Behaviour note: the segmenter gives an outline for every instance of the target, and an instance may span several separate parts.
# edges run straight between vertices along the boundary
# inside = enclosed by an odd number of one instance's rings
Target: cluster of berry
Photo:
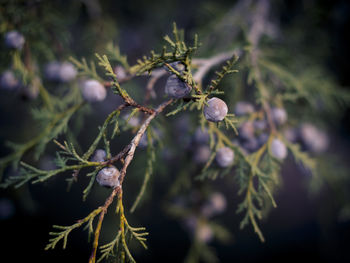
[[[304,146],[304,150],[314,153],[320,153],[325,151],[328,146],[328,138],[327,134],[319,129],[315,126],[309,123],[303,123],[297,129],[286,126],[288,117],[286,110],[280,107],[273,107],[271,110],[271,118],[275,125],[282,130],[285,138],[292,143],[299,142]],[[239,136],[235,143],[248,153],[251,153],[256,151],[269,140],[268,127],[268,123],[266,119],[258,119],[252,120],[249,119],[243,122],[239,127]],[[276,158],[282,160],[286,158],[288,152],[284,143],[278,138],[272,138],[269,146],[272,155]],[[241,117],[248,117],[255,112],[255,108],[250,102],[240,101],[235,105],[235,115]]]
[[[66,61],[64,62],[53,61],[49,63],[48,63],[45,68],[45,77],[49,80],[51,81],[55,81],[65,83],[69,82],[75,79],[77,75],[77,71],[72,63]]]
[[[115,166],[111,165],[109,166],[104,168],[99,171],[96,177],[96,181],[102,186],[110,188],[114,188],[120,185],[119,181],[119,177],[120,173],[118,169]],[[107,154],[106,154],[105,150],[101,149],[97,149],[91,159],[92,162],[102,162],[106,161]]]
[[[39,93],[39,87],[41,84],[41,79],[37,76],[33,77],[28,85],[25,86],[13,70],[5,70],[0,77],[0,87],[6,90],[21,90],[24,96],[35,99]],[[77,71],[73,64],[67,61],[60,62],[58,61],[52,61],[45,65],[44,71],[45,79],[52,82],[67,83],[76,79],[77,75]],[[85,80],[81,80],[80,85],[83,97],[87,101],[92,102],[101,101],[105,99],[107,93],[105,88],[99,81],[92,79]],[[5,36],[5,45],[9,48],[18,50],[22,49],[25,42],[25,39],[23,35],[16,31],[10,31]],[[120,74],[120,70],[119,68],[118,74]]]
[[[206,102],[203,111],[204,117],[211,122],[219,122],[223,120],[226,116],[228,112],[228,107],[224,101],[216,97],[213,97]],[[205,163],[209,159],[211,152],[209,147],[207,144],[209,140],[209,135],[207,131],[200,128],[198,128],[195,133],[194,140],[196,146],[194,154],[194,161],[198,163]],[[165,88],[165,93],[169,96],[175,98],[183,98],[191,92],[191,87],[185,83],[174,74],[168,78]],[[221,167],[228,167],[233,163],[234,159],[234,153],[231,148],[225,147],[221,147],[217,152],[216,156],[216,160],[217,164]],[[185,69],[181,63],[172,63],[171,66],[174,67],[181,72]]]
[[[23,86],[16,76],[14,72],[11,70],[6,70],[1,74],[0,79],[0,86],[2,89],[9,90],[17,90]],[[23,48],[25,41],[25,40],[24,36],[20,33],[14,30],[6,33],[4,38],[5,42],[5,46],[10,49],[19,50]]]

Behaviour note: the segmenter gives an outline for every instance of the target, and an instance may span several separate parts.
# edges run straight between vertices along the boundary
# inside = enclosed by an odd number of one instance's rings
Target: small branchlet
[[[103,80],[98,74],[96,71],[96,67],[94,62],[92,61],[90,62],[90,66],[87,62],[85,58],[82,58],[81,62],[78,60],[72,57],[70,57],[70,61],[76,66],[79,71],[78,73],[79,75],[88,77],[100,81],[98,82],[102,82]]]
[[[165,63],[169,63],[177,61],[180,61],[187,66],[190,66],[192,56],[199,46],[198,37],[196,34],[194,38],[193,46],[188,47],[183,40],[183,36],[177,28],[176,24],[174,22],[173,27],[173,33],[174,39],[172,39],[168,36],[165,36],[164,39],[170,47],[171,52],[167,52],[167,48],[168,47],[164,46],[162,52],[158,54],[151,50],[151,55],[148,57],[144,56],[142,60],[137,60],[137,65],[130,67],[130,71],[131,73],[139,75],[145,72],[152,72],[152,70],[158,67],[165,65]]]
[[[48,243],[44,250],[53,249],[54,249],[58,242],[62,240],[63,240],[63,249],[65,249],[67,244],[68,235],[69,235],[71,231],[82,226],[85,223],[87,223],[89,234],[93,232],[93,229],[92,224],[95,217],[101,213],[102,209],[101,207],[96,209],[83,219],[80,220],[76,223],[70,226],[62,226],[54,225],[53,228],[58,230],[62,230],[63,231],[55,232],[50,232],[49,235],[54,236],[56,236],[49,240],[49,245]]]
[[[238,70],[232,70],[232,68],[236,63],[237,62],[239,57],[237,55],[233,55],[231,59],[226,61],[225,65],[223,66],[221,71],[218,72],[217,70],[215,73],[217,77],[216,78],[216,79],[211,80],[211,83],[208,87],[209,90],[213,90],[216,89],[219,84],[224,77],[225,75],[238,72]]]

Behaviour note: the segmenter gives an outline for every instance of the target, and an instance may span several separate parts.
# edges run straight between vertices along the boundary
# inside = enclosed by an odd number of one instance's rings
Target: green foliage
[[[65,249],[67,244],[68,235],[69,235],[71,231],[82,226],[85,222],[90,234],[93,232],[93,222],[96,216],[100,214],[102,210],[102,208],[97,208],[99,209],[96,209],[92,212],[86,217],[80,220],[76,223],[70,226],[62,226],[54,225],[53,228],[58,230],[62,230],[63,231],[55,232],[50,232],[49,234],[54,237],[49,240],[49,245],[48,243],[44,250],[53,249],[54,249],[58,242],[62,240],[63,240],[63,249]]]
[[[190,66],[192,56],[199,47],[198,36],[195,34],[194,39],[193,46],[188,47],[183,39],[183,34],[177,28],[176,24],[174,22],[173,27],[173,33],[174,39],[172,39],[168,36],[165,36],[164,39],[170,47],[164,46],[161,53],[156,53],[153,51],[149,52],[152,54],[149,57],[145,56],[137,61],[137,65],[130,67],[130,73],[139,75],[146,72],[151,73],[154,68],[160,67],[170,62],[179,61],[188,67]],[[191,75],[187,75],[187,77],[183,77],[183,80],[187,80],[186,82],[190,84],[194,83],[188,79]],[[168,48],[170,48],[170,52],[167,52]],[[188,70],[186,74],[191,74]]]
[[[110,42],[106,45],[106,49],[107,55],[110,60],[119,62],[126,70],[129,70],[130,66],[128,63],[126,55],[122,55],[118,46],[114,46],[112,42]]]
[[[99,81],[103,81],[103,80],[98,74],[96,71],[96,67],[94,62],[92,61],[90,62],[90,66],[87,62],[85,58],[82,58],[81,62],[76,59],[72,57],[70,57],[70,61],[74,64],[79,71],[79,75],[84,76],[95,79]]]
[[[232,70],[232,67],[235,65],[239,58],[237,55],[233,55],[231,59],[226,61],[225,65],[223,66],[221,71],[216,71],[215,73],[217,77],[216,78],[211,80],[211,84],[208,87],[208,89],[212,90],[216,89],[220,82],[221,82],[225,75],[232,73],[236,73],[239,71],[237,70]]]

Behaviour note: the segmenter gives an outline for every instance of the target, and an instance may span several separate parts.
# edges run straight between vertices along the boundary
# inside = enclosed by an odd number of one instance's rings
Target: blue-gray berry
[[[184,82],[175,75],[172,75],[168,77],[165,88],[165,93],[169,96],[177,99],[182,98],[189,94],[191,92],[191,88],[188,84]]]
[[[107,155],[105,150],[101,149],[97,149],[94,153],[91,159],[92,162],[104,162],[106,159]]]
[[[222,193],[218,192],[214,192],[210,197],[210,202],[213,207],[215,211],[215,212],[220,213],[224,212],[227,206],[227,202],[225,197]]]
[[[45,74],[45,78],[51,81],[59,81],[60,77],[60,72],[61,64],[57,61],[54,61],[47,63],[44,70]]]
[[[254,107],[251,103],[243,101],[241,101],[236,103],[234,111],[235,115],[240,116],[250,114],[254,112]]]
[[[280,125],[284,124],[287,120],[287,112],[282,108],[272,108],[271,111],[272,118],[274,122],[278,125]]]
[[[329,139],[327,135],[324,131],[319,130],[317,127],[312,124],[308,123],[305,123],[300,126],[299,135],[300,133],[300,138],[306,149],[314,153],[321,153],[327,150],[329,143]]]
[[[103,101],[105,98],[107,93],[105,88],[101,83],[96,80],[92,79],[84,81],[83,82],[81,87],[83,98],[87,101],[92,102]]]
[[[201,214],[206,217],[210,217],[223,212],[225,211],[227,204],[226,198],[225,197],[222,193],[218,192],[215,192],[210,195],[208,202],[207,202],[202,206],[201,210]]]
[[[208,121],[215,122],[219,122],[223,120],[227,114],[228,112],[228,108],[225,102],[222,100],[216,97],[213,97],[206,102],[208,103],[204,106],[204,110],[203,112],[205,117]]]
[[[106,167],[100,170],[96,178],[96,180],[100,185],[105,187],[114,188],[118,186],[120,186],[119,177],[120,173],[118,169],[116,167],[112,166],[110,167]]]
[[[10,48],[19,49],[19,50],[22,49],[25,42],[25,39],[23,35],[17,31],[13,30],[14,31],[10,31],[5,34],[5,45]]]
[[[273,156],[278,159],[282,160],[286,158],[287,156],[287,149],[284,143],[280,140],[276,138],[272,140],[270,147],[271,152],[272,156]]]
[[[59,80],[62,82],[69,82],[75,79],[77,75],[77,71],[73,64],[69,62],[62,62],[59,69]]]
[[[123,79],[127,77],[127,73],[124,68],[125,67],[123,67],[119,65],[114,68],[114,72],[116,75],[118,80]]]
[[[216,154],[216,161],[219,166],[223,168],[227,167],[233,164],[234,158],[234,153],[232,149],[228,147],[223,147],[219,149],[218,150]]]
[[[4,89],[11,90],[17,89],[20,85],[20,83],[16,78],[14,72],[10,70],[7,70],[1,74],[0,81],[0,87]]]

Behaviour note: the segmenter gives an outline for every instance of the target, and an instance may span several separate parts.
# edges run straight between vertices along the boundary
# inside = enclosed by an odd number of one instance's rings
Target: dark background
[[[326,189],[317,196],[311,197],[305,186],[305,177],[290,160],[283,168],[283,186],[276,198],[278,206],[261,225],[267,241],[262,245],[249,226],[242,231],[238,228],[241,217],[235,214],[237,199],[229,199],[228,210],[218,219],[233,231],[233,241],[227,245],[213,244],[217,249],[220,262],[269,262],[274,261],[291,262],[308,260],[316,262],[350,262],[348,251],[350,240],[350,221],[338,221],[336,216],[337,206],[330,189]],[[32,185],[13,192],[13,189],[1,190],[0,197],[6,197],[13,201],[16,210],[12,218],[0,220],[2,262],[19,262],[24,259],[37,262],[87,262],[91,248],[91,243],[87,243],[87,233],[79,229],[70,234],[66,250],[61,249],[60,243],[55,250],[43,251],[53,224],[65,225],[85,216],[90,210],[91,206],[100,204],[107,192],[96,194],[84,204],[78,196],[84,187],[78,185],[70,192],[66,192],[65,182],[58,177],[42,185]],[[216,1],[214,5],[209,1],[170,1],[166,4],[160,1],[112,1],[102,5],[104,10],[108,10],[111,19],[115,19],[118,29],[116,40],[120,43],[122,49],[132,60],[145,53],[159,42],[164,33],[170,31],[172,21],[176,21],[180,27],[192,32],[197,28],[203,28],[207,22],[206,17],[215,16],[215,7],[222,12],[233,5],[232,1]],[[347,90],[350,85],[349,54],[350,40],[349,42],[350,2],[345,1],[287,1],[283,4],[277,2],[280,11],[278,19],[285,28],[301,19],[300,30],[304,30],[303,26],[312,25],[321,31],[330,48],[324,61],[325,65],[332,71],[339,84]],[[146,226],[150,233],[148,251],[141,251],[135,256],[140,262],[181,262],[189,247],[190,241],[186,233],[177,221],[173,220],[162,213],[162,204],[158,198],[164,192],[163,185],[155,180],[152,192],[152,198],[142,205],[135,218],[131,217],[134,222]],[[0,127],[11,133],[21,116],[26,116],[26,110],[17,97],[7,98],[0,96]],[[350,124],[350,116],[348,108],[343,114],[341,125],[335,129],[336,135],[332,144],[332,149],[341,152],[345,161],[348,152]],[[217,182],[217,187],[229,197],[232,185]],[[83,8],[77,23],[88,23],[87,10]],[[4,131],[0,136],[1,141],[0,156],[7,154],[8,150],[3,147]],[[204,5],[212,6],[212,14],[202,13]],[[85,53],[88,47],[72,47]],[[106,226],[113,228],[113,220],[107,220]],[[319,41],[310,35],[313,43]],[[107,229],[105,234],[107,241],[109,234]]]

